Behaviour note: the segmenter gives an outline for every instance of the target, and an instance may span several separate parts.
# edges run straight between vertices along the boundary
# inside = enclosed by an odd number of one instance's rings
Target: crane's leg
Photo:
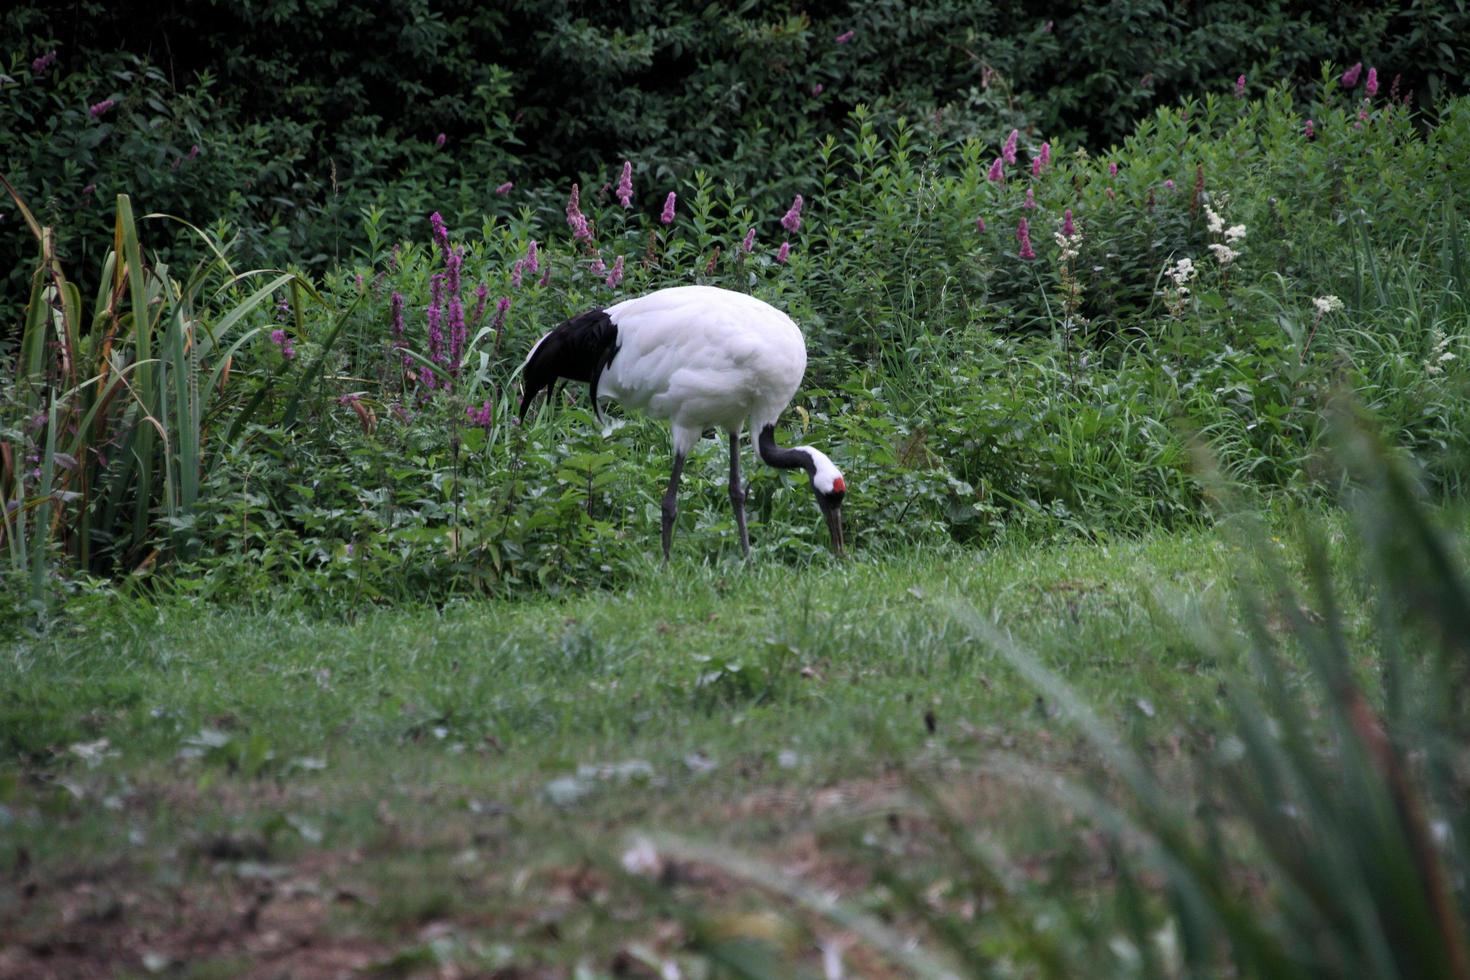
[[[745,511],[746,492],[742,483],[740,465],[740,432],[737,430],[730,433],[730,461],[729,494],[738,529],[743,557],[748,560],[750,555],[750,550]]]
[[[662,547],[665,564],[669,561],[673,528],[677,514],[677,493],[686,457],[687,451],[676,448],[670,481],[662,501]]]

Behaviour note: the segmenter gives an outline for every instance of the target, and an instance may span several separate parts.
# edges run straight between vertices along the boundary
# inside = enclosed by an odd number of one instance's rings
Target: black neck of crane
[[[809,454],[799,449],[779,447],[774,440],[774,425],[767,425],[758,433],[757,446],[759,455],[766,464],[778,469],[804,469],[810,476],[815,473],[815,462]]]

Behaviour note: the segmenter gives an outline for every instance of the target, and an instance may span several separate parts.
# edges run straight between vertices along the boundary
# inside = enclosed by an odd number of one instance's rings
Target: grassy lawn
[[[855,854],[864,845],[919,869],[933,859],[934,826],[909,804],[916,778],[1014,852],[1041,862],[1059,846],[1024,782],[996,777],[992,760],[1016,758],[1052,771],[1081,772],[1092,763],[1034,690],[977,633],[976,619],[991,619],[1166,760],[1220,715],[1219,683],[1243,664],[1199,653],[1190,626],[1231,617],[1230,583],[1242,556],[1219,530],[1199,530],[1116,541],[866,557],[804,568],[705,566],[686,556],[619,591],[555,600],[465,602],[445,609],[375,610],[337,623],[255,611],[231,611],[173,603],[112,609],[96,621],[7,645],[0,683],[0,877],[0,975],[82,976],[169,971],[186,976],[331,976],[359,968],[514,976],[657,975],[657,964],[774,950],[819,971],[825,942],[860,976],[905,972],[832,924],[809,919],[716,864],[664,864],[657,885],[619,870],[634,833],[674,833],[763,861],[912,932],[921,928]]]

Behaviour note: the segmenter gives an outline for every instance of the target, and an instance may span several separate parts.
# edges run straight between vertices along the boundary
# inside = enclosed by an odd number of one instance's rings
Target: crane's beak
[[[841,512],[841,503],[829,507],[824,504],[822,508],[829,530],[833,552],[839,558],[845,557],[843,527]]]

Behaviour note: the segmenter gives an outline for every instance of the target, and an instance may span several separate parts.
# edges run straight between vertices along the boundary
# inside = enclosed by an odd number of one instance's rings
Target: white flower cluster
[[[1314,298],[1312,302],[1318,311],[1319,315],[1325,315],[1334,312],[1341,311],[1344,307],[1342,301],[1334,295],[1326,295],[1320,297]]]
[[[1079,247],[1084,237],[1079,232],[1067,237],[1059,231],[1053,236],[1059,249],[1059,260],[1064,263],[1076,258],[1079,254]]]
[[[1429,357],[1424,363],[1426,374],[1433,376],[1441,374],[1446,363],[1456,360],[1456,355],[1448,350],[1451,339],[1439,327],[1432,328],[1431,335],[1434,340]]]
[[[1246,227],[1242,223],[1226,227],[1224,217],[1209,204],[1204,204],[1208,231],[1213,235],[1219,236],[1224,240],[1208,246],[1221,267],[1226,267],[1241,254],[1234,246],[1246,237]],[[1226,198],[1222,195],[1218,195],[1217,200],[1221,208],[1225,208]]]
[[[1190,257],[1181,258],[1175,265],[1165,267],[1164,275],[1171,279],[1174,283],[1176,288],[1183,294],[1188,294],[1187,284],[1194,279],[1198,272]]]

